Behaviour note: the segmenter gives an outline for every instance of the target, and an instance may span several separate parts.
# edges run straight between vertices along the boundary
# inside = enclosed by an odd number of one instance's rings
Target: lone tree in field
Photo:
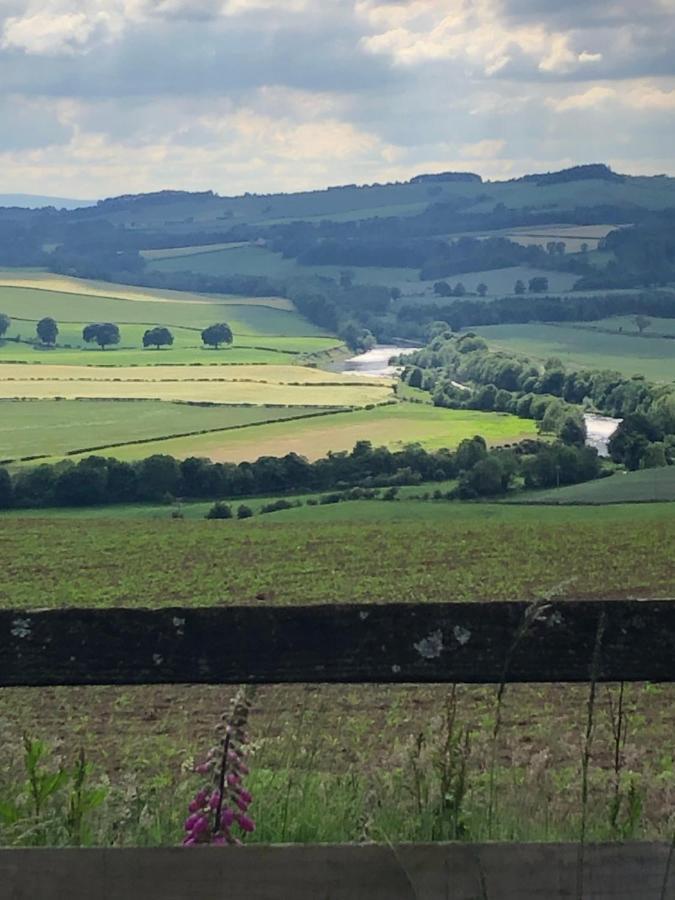
[[[4,314],[0,313],[0,338],[4,335],[8,329],[11,323],[10,318]]]
[[[227,323],[218,323],[210,326],[203,330],[201,334],[202,340],[205,345],[218,349],[220,344],[231,344],[233,341],[232,331]]]
[[[549,290],[549,281],[547,277],[543,276],[537,276],[530,279],[528,284],[530,293],[542,293]]]
[[[647,327],[648,328],[652,323],[651,319],[641,314],[639,314],[634,317],[634,322],[638,329],[641,335]]]
[[[171,346],[174,340],[173,336],[169,329],[165,327],[159,326],[146,330],[143,336],[143,348],[154,347],[158,350],[163,346]]]
[[[480,297],[484,297],[487,293],[488,292],[488,288],[486,284],[484,283],[480,283],[479,285],[478,283],[476,290],[478,294]]]
[[[82,333],[84,341],[90,343],[96,341],[103,351],[106,346],[119,344],[120,340],[120,332],[117,324],[107,323],[98,323],[85,326]]]
[[[522,295],[526,293],[526,288],[525,284],[523,280],[520,279],[515,282],[514,289],[514,293],[517,295]]]
[[[57,337],[59,333],[58,325],[54,319],[50,317],[46,317],[37,322],[36,330],[38,337],[44,345],[53,346],[56,342]]]

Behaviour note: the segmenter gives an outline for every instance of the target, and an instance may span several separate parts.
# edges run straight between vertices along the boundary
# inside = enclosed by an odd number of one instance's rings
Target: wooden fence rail
[[[281,606],[139,609],[0,610],[0,686],[196,683],[469,683],[623,681],[675,682],[675,602],[666,600],[576,601],[554,602],[406,603]]]

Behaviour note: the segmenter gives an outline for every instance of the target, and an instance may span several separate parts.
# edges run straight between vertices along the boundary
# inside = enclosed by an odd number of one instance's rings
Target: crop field
[[[281,456],[292,451],[314,460],[332,451],[351,450],[358,440],[370,440],[376,445],[383,445],[393,448],[416,442],[429,449],[455,446],[463,439],[480,433],[491,444],[510,443],[537,433],[534,422],[503,414],[435,408],[429,405],[400,403],[381,406],[373,409],[323,416],[314,421],[301,419],[291,422],[258,426],[254,429],[201,435],[187,438],[176,438],[146,446],[142,444],[119,448],[115,455],[125,459],[137,459],[154,452],[163,452],[182,458],[192,455],[206,456],[217,461],[235,461],[250,460],[267,455]],[[311,405],[309,388],[302,388],[306,405]],[[336,397],[335,387],[318,396]],[[380,399],[387,399],[380,387]],[[344,396],[349,397],[348,390],[357,391],[346,387]]]
[[[534,508],[490,504],[359,501],[324,507],[306,507],[244,521],[126,521],[123,529],[116,520],[70,518],[65,529],[56,517],[42,519],[2,518],[0,524],[5,559],[0,605],[21,608],[78,605],[148,605],[275,602],[284,604],[326,602],[343,597],[355,602],[534,598],[548,595],[597,597],[668,596],[672,591],[672,549],[675,544],[675,517],[669,504],[604,508]],[[364,507],[374,510],[372,521],[353,518]],[[148,560],[163,561],[147,578]],[[412,520],[406,510],[417,506],[420,518]],[[39,556],[39,568],[28,563]],[[299,513],[312,518],[302,522]]]
[[[221,403],[247,403],[259,405],[328,406],[362,406],[385,401],[391,397],[391,382],[387,379],[342,376],[307,367],[275,365],[187,366],[119,367],[112,368],[91,366],[87,367],[52,365],[15,365],[8,363],[0,368],[0,399],[137,399]]]
[[[545,246],[551,241],[564,242],[567,253],[580,253],[585,243],[590,251],[597,250],[600,240],[607,236],[610,232],[626,226],[606,225],[577,225],[561,224],[563,225],[527,226],[498,233],[510,240],[525,246],[532,245]]]
[[[69,401],[38,400],[34,401],[0,401],[0,459],[14,459],[30,455],[60,456],[81,448],[103,446],[121,442],[162,437],[173,434],[183,434],[204,429],[235,428],[255,423],[286,419],[316,412],[316,407],[296,407],[281,409],[266,407],[202,407],[150,400],[136,403],[97,401]]]
[[[628,376],[640,374],[653,381],[672,381],[675,377],[675,345],[671,339],[663,338],[649,339],[626,333],[609,334],[584,328],[565,325],[526,324],[513,325],[477,326],[474,330],[486,339],[493,347],[512,351],[526,355],[538,360],[544,360],[550,357],[558,357],[565,363],[579,368],[612,369]]]
[[[620,472],[606,478],[577,485],[572,485],[551,490],[528,493],[518,500],[522,503],[585,504],[644,503],[659,501],[666,502],[675,501],[675,466],[630,472]]]

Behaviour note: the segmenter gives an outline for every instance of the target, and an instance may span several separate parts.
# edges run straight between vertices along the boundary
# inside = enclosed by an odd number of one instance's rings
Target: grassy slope
[[[657,468],[633,472],[615,474],[607,478],[582,484],[563,487],[558,489],[529,493],[518,500],[523,503],[578,504],[607,504],[636,502],[675,501],[675,465],[665,468]]]
[[[342,270],[349,269],[356,282],[398,287],[406,294],[417,294],[430,290],[434,281],[420,281],[419,270],[408,268],[322,266],[302,266],[292,259],[284,259],[282,255],[260,247],[244,246],[231,249],[222,249],[207,253],[192,254],[181,252],[174,257],[165,257],[151,261],[154,268],[165,273],[187,270],[209,275],[258,274],[274,278],[320,276],[338,279]],[[569,291],[578,277],[570,274],[523,267],[502,269],[449,276],[448,280],[453,284],[461,281],[469,291],[474,291],[481,282],[486,283],[490,294],[512,293],[516,280],[523,279],[526,283],[530,278],[542,275],[548,277],[551,291]]]
[[[202,429],[227,428],[258,422],[289,418],[317,410],[299,407],[284,409],[260,407],[247,408],[231,407],[201,407],[150,400],[142,403],[130,403],[87,401],[67,401],[59,402],[47,401],[16,402],[8,401],[0,404],[0,458],[5,459],[37,454],[59,456],[75,449],[188,432]],[[145,449],[149,454],[153,450],[149,444]]]
[[[156,324],[202,328],[216,321],[228,321],[235,334],[260,335],[299,336],[326,336],[324,332],[288,308],[278,306],[274,300],[270,303],[250,302],[245,298],[191,299],[191,295],[176,295],[184,299],[168,298],[118,297],[113,294],[107,296],[87,292],[87,285],[83,282],[82,293],[31,286],[0,286],[0,310],[12,318],[34,320],[50,315],[58,321],[77,323],[106,320],[118,323]],[[31,332],[35,328],[30,323],[26,326]]]
[[[314,420],[299,420],[293,423],[264,425],[251,430],[174,439],[152,445],[154,450],[141,444],[116,451],[116,455],[126,459],[143,457],[149,452],[165,452],[180,457],[199,455],[222,461],[250,460],[266,455],[283,455],[289,452],[295,452],[313,459],[323,456],[329,451],[350,450],[358,440],[371,440],[374,444],[397,447],[417,441],[427,448],[453,447],[464,438],[480,433],[491,443],[510,442],[535,433],[534,422],[502,414],[446,410],[423,404],[399,404],[324,417]]]
[[[347,597],[350,601],[535,598],[552,591],[562,597],[668,596],[672,591],[672,548],[675,541],[674,509],[662,505],[605,509],[546,509],[482,505],[411,503],[358,503],[290,510],[271,517],[237,522],[127,521],[122,529],[117,521],[70,519],[66,529],[58,519],[0,519],[0,528],[6,560],[0,594],[1,605],[18,607],[121,604],[150,605],[256,602],[256,597],[277,603],[325,602]],[[367,520],[360,511],[374,511]],[[39,568],[30,563],[39,555]],[[420,516],[408,515],[415,508]]]
[[[608,334],[561,325],[527,324],[514,325],[478,326],[474,330],[486,338],[493,347],[510,350],[541,360],[551,357],[558,357],[571,366],[591,368],[606,368],[616,370],[628,376],[639,374],[656,381],[670,381],[675,379],[675,347],[672,340],[655,338],[648,339],[629,334]]]
[[[530,206],[539,209],[569,209],[579,206],[603,204],[620,205],[636,204],[645,208],[659,209],[675,205],[675,179],[634,177],[621,184],[599,180],[539,186],[531,183],[421,184],[397,184],[310,192],[288,195],[200,198],[188,197],[183,200],[169,199],[164,203],[134,204],[115,212],[100,212],[114,223],[134,223],[135,228],[158,228],[177,234],[231,226],[243,222],[271,222],[315,217],[343,219],[391,215],[422,210],[428,203],[461,198],[468,200],[472,211],[490,211],[500,202],[511,208]]]

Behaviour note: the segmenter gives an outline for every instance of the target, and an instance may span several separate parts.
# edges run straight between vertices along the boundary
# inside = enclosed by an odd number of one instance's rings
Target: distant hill
[[[22,194],[0,194],[0,207],[17,207],[33,209],[48,207],[54,207],[58,209],[66,209],[71,210],[90,206],[94,205],[96,201],[27,194]]]

